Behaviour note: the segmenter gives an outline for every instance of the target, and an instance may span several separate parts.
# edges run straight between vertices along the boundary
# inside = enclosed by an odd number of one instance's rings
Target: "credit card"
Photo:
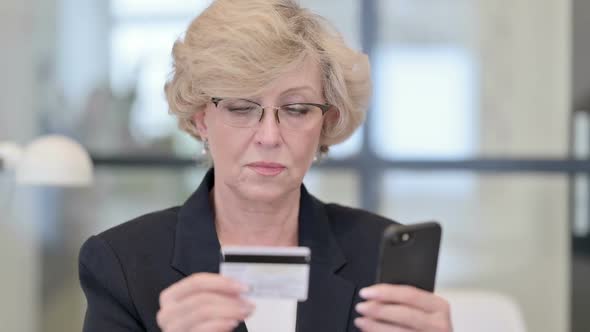
[[[306,301],[308,292],[310,252],[309,248],[305,247],[260,247],[227,246],[222,247],[223,259],[220,265],[220,274],[231,278],[248,286],[249,290],[245,296],[255,298],[266,298],[289,299],[300,301]]]

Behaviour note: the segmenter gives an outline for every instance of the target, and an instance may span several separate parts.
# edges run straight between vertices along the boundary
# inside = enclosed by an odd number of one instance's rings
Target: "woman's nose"
[[[279,145],[281,141],[280,128],[280,124],[277,110],[269,107],[270,108],[265,108],[259,124],[256,129],[256,140],[258,144],[266,146],[274,147]]]

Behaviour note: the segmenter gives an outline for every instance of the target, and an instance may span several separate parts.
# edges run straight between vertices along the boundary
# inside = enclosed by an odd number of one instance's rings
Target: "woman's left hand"
[[[452,332],[450,313],[450,307],[447,301],[429,292],[409,286],[386,284],[378,284],[361,290],[360,295],[366,301],[358,303],[355,309],[362,315],[353,323],[364,332]]]

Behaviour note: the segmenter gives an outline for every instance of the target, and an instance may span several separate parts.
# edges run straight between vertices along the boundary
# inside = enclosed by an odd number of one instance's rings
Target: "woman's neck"
[[[300,196],[301,192],[299,188],[281,198],[271,202],[260,202],[243,198],[226,185],[222,183],[213,187],[210,195],[215,213],[215,224],[219,240],[222,245],[267,246],[296,246],[298,242],[298,220]]]

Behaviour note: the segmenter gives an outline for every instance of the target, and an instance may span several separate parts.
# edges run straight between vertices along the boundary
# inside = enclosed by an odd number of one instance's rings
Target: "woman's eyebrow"
[[[321,98],[321,94],[312,87],[308,85],[304,85],[300,86],[297,86],[289,88],[283,91],[279,94],[279,97],[285,97],[285,96],[290,94],[304,92],[306,97],[310,97],[312,98],[317,97]],[[240,98],[246,100],[251,101],[257,104],[261,104],[261,97],[259,96],[251,96],[253,97],[245,98]]]
[[[281,96],[283,96],[290,93],[297,92],[306,92],[306,91],[311,93],[315,96],[319,94],[315,89],[310,86],[305,85],[303,86],[292,87],[286,90],[281,93]]]

